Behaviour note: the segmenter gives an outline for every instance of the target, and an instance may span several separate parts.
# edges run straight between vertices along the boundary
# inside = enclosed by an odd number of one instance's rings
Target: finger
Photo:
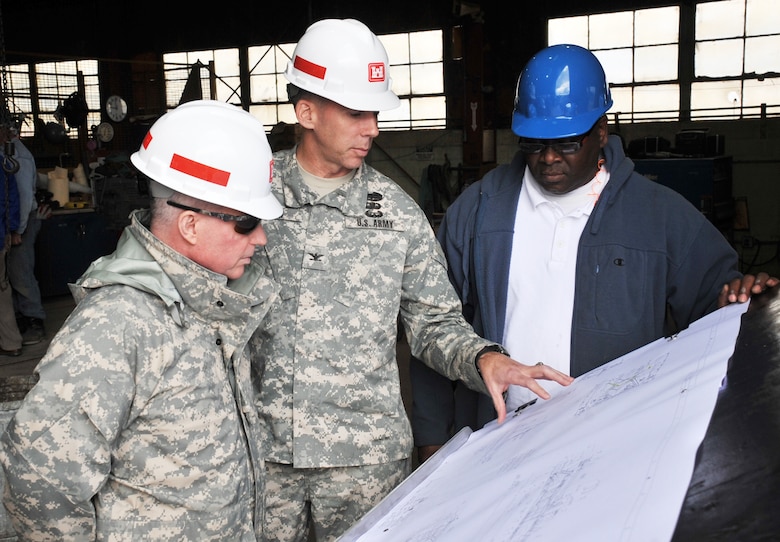
[[[546,365],[542,362],[537,362],[534,367],[538,367],[542,369],[541,372],[535,374],[534,378],[538,379],[543,378],[547,380],[554,381],[564,386],[569,385],[574,379],[570,376],[549,366]],[[540,389],[544,390],[540,385]]]
[[[506,405],[503,398],[503,394],[499,393],[498,394],[491,390],[491,396],[493,400],[494,406],[497,413],[497,420],[498,424],[502,424],[506,416]]]
[[[764,289],[770,277],[769,277],[768,273],[764,272],[760,272],[756,277],[751,290],[754,293],[761,293]]]
[[[573,377],[563,372],[552,369],[552,376],[547,376],[547,379],[554,381],[564,386],[568,386],[570,384],[574,381]]]
[[[724,284],[718,296],[718,307],[721,308],[729,304],[728,298],[729,292],[729,284]]]
[[[738,297],[737,293],[741,287],[742,281],[741,279],[733,279],[729,284],[729,288],[728,299],[730,303],[738,302]]]
[[[745,275],[741,283],[740,292],[740,302],[745,302],[749,300],[757,277],[753,275]]]
[[[531,371],[525,373],[522,381],[515,381],[515,384],[520,385],[524,387],[541,398],[545,400],[549,399],[551,396],[536,379],[557,380],[556,375],[557,371],[548,366],[539,363],[530,367]],[[565,381],[562,385],[566,385]]]

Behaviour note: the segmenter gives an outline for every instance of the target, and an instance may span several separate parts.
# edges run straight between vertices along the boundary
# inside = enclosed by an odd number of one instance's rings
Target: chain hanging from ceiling
[[[4,24],[1,3],[0,5],[0,69],[2,76],[2,109],[0,112],[0,122],[4,125],[11,121],[10,114],[7,89],[8,91],[7,67],[4,30]]]
[[[2,94],[2,103],[0,106],[0,129],[5,130],[7,135],[12,122],[9,106],[8,97],[8,90],[7,69],[4,30],[4,24],[2,14],[2,9],[0,6],[0,70],[2,79],[0,91]],[[5,172],[10,174],[18,172],[20,167],[19,163],[14,157],[14,145],[8,136],[4,137],[3,150],[2,167]]]

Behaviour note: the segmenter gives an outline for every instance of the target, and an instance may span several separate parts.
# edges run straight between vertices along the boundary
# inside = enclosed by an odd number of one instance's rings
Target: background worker
[[[78,304],[54,338],[36,370],[39,380],[26,397],[2,438],[2,463],[7,480],[4,503],[17,533],[29,540],[141,540],[255,541],[262,538],[262,460],[252,395],[246,344],[279,290],[251,264],[251,255],[267,241],[260,220],[278,217],[282,210],[270,190],[271,153],[262,124],[245,111],[220,102],[192,101],[171,111],[153,123],[140,149],[130,157],[135,167],[151,180],[152,209],[135,211],[113,254],[96,260],[72,288]]]
[[[11,156],[2,156],[0,162],[1,169],[0,174],[0,226],[0,356],[19,357],[22,352],[22,338],[16,322],[13,306],[12,290],[7,275],[7,254],[11,247],[13,238],[18,238],[18,230],[20,222],[19,194],[15,175],[18,171],[20,164]]]
[[[281,219],[265,224],[270,244],[256,258],[281,285],[281,304],[271,311],[252,342],[259,410],[266,450],[266,537],[273,541],[305,541],[310,517],[319,541],[336,539],[409,474],[412,449],[411,430],[401,396],[396,351],[399,315],[413,352],[450,377],[464,379],[472,388],[490,392],[500,409],[502,393],[510,383],[524,385],[546,397],[536,378],[552,379],[565,386],[571,379],[545,366],[523,366],[500,353],[501,347],[476,335],[463,318],[459,303],[447,277],[445,262],[427,218],[415,201],[390,179],[363,162],[378,132],[377,112],[394,109],[400,102],[391,89],[387,55],[378,38],[360,21],[327,19],[311,24],[298,43],[285,73],[300,130],[297,147],[275,153],[273,190],[285,208]]]
[[[763,273],[742,276],[737,269],[738,257],[723,235],[681,195],[636,173],[617,136],[609,136],[606,115],[613,103],[602,66],[590,51],[574,45],[556,45],[540,51],[528,62],[518,80],[512,129],[519,138],[519,151],[510,164],[500,166],[466,189],[448,209],[438,232],[449,264],[450,278],[462,300],[467,318],[481,336],[504,345],[515,360],[543,362],[576,377],[656,339],[684,328],[697,319],[730,302],[743,302],[779,281]],[[463,426],[478,429],[497,416],[492,405],[457,382],[451,382],[413,359],[410,367],[413,395],[413,424],[420,460],[425,460]],[[508,392],[507,407],[512,409],[534,398],[513,386]],[[554,393],[555,383],[546,388]]]
[[[35,272],[35,243],[42,225],[42,221],[50,217],[51,211],[48,205],[39,206],[36,197],[38,173],[34,157],[18,137],[18,132],[14,126],[4,127],[1,135],[3,143],[10,142],[13,146],[14,157],[20,166],[16,174],[20,205],[20,225],[13,237],[7,260],[7,271],[13,294],[13,302],[18,328],[22,334],[22,345],[34,345],[45,339],[45,325],[46,313],[42,302],[40,289]]]

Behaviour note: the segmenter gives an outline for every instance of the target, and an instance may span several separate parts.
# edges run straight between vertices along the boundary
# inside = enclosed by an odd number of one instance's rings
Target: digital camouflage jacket
[[[277,294],[277,287],[250,267],[235,285],[178,254],[154,237],[141,223],[148,221],[148,211],[136,211],[115,252],[94,262],[72,289],[78,305],[58,332],[36,370],[41,380],[28,394],[3,437],[2,461],[7,479],[5,502],[15,529],[25,539],[140,541],[144,540],[253,541],[262,537],[263,464],[254,431],[258,426],[251,400],[251,387],[245,345]]]
[[[303,468],[378,464],[410,457],[412,448],[411,429],[402,400],[396,353],[399,315],[413,353],[445,375],[465,380],[473,389],[485,392],[484,384],[476,371],[474,360],[478,350],[492,343],[477,336],[462,316],[460,303],[448,279],[445,260],[427,218],[414,200],[390,179],[364,163],[347,184],[321,198],[307,188],[299,172],[294,149],[274,154],[273,189],[285,208],[282,218],[264,223],[269,243],[255,257],[281,287],[281,304],[272,309],[251,345],[256,381],[258,407],[264,435],[269,437],[266,459]]]

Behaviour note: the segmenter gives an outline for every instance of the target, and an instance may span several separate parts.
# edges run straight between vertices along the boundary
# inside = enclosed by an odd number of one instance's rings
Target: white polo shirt
[[[565,373],[570,374],[570,345],[577,255],[580,236],[602,190],[610,177],[603,164],[594,179],[585,185],[567,194],[557,195],[545,191],[526,167],[516,215],[511,260],[503,344],[515,360],[528,365],[542,362]],[[507,406],[510,410],[537,397],[534,393],[522,387],[511,386],[507,396]],[[554,382],[540,381],[541,385],[553,395],[560,386]]]

